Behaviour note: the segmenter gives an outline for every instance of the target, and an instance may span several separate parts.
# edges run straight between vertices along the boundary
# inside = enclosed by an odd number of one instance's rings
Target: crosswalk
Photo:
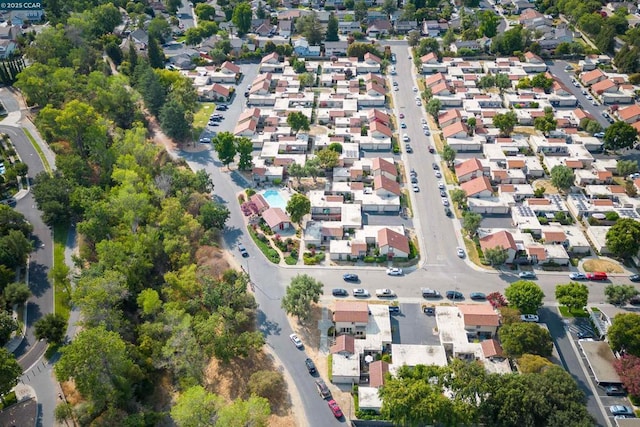
[[[576,324],[574,323],[568,325],[568,328],[570,332],[576,335],[579,333],[587,334],[595,337],[595,333],[592,328],[591,325],[585,322],[585,323]]]

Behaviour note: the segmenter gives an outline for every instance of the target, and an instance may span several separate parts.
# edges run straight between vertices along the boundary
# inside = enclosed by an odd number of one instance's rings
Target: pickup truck
[[[377,297],[394,297],[397,295],[390,289],[377,289],[375,292]]]

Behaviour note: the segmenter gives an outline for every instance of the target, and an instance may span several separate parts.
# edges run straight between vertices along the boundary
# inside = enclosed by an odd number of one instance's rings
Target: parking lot
[[[400,304],[400,313],[391,316],[392,342],[395,344],[410,344],[439,345],[440,341],[436,331],[436,320],[435,316],[428,316],[422,313],[421,304]]]

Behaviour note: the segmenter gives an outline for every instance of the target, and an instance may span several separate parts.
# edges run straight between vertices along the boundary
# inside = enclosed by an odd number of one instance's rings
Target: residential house
[[[228,102],[231,97],[231,92],[229,88],[224,86],[217,83],[215,83],[212,85],[203,87],[198,89],[198,94],[202,100],[208,100],[220,102]]]
[[[351,34],[352,32],[359,31],[361,30],[360,25],[360,23],[354,20],[348,21],[343,20],[345,19],[340,19],[338,24],[339,28],[339,32],[342,34]]]
[[[20,28],[14,25],[8,26],[0,26],[0,58],[8,58],[15,50],[17,46],[17,38],[20,33]]]
[[[469,40],[467,41],[457,41],[451,44],[450,48],[452,52],[457,53],[462,49],[466,49],[474,51],[478,51],[482,50],[482,45],[476,40]]]
[[[377,157],[372,159],[371,171],[374,177],[379,176],[384,176],[389,179],[396,180],[397,176],[397,171],[396,167],[394,163],[379,157]]]
[[[346,357],[350,356],[355,354],[355,339],[353,335],[345,334],[338,336],[335,341],[335,344],[331,346],[330,351],[331,354],[337,354]]]
[[[438,37],[444,34],[449,29],[449,24],[445,22],[444,23],[434,20],[425,20],[422,24],[422,34],[423,34],[429,37]]]
[[[450,125],[442,129],[442,134],[445,139],[450,138],[465,138],[468,134],[468,130],[466,124],[461,122],[457,122]]]
[[[482,250],[493,249],[500,247],[503,249],[507,250],[507,256],[506,263],[511,263],[514,259],[518,249],[512,234],[509,231],[503,230],[484,236],[479,239],[480,245]]]
[[[377,109],[371,109],[367,111],[367,121],[371,124],[377,122],[382,124],[387,127],[390,127],[391,119],[389,115],[382,111]]]
[[[310,46],[305,38],[301,38],[294,40],[293,44],[294,48],[294,52],[299,56],[304,57],[316,57],[320,56],[320,46]]]
[[[505,357],[503,349],[500,344],[496,339],[489,339],[481,341],[481,345],[484,357],[489,360],[498,359],[504,359]]]
[[[401,191],[399,183],[397,181],[390,179],[383,175],[379,175],[374,177],[374,189],[375,193],[382,197],[388,197],[399,196],[401,195]]]
[[[273,34],[275,32],[275,28],[269,23],[268,22],[264,22],[253,31],[257,34],[262,37],[266,37]]]
[[[278,24],[277,33],[282,37],[287,38],[291,37],[291,36],[293,32],[293,20],[283,20],[278,22]]]
[[[482,176],[470,180],[461,184],[460,188],[466,192],[468,198],[487,198],[491,197],[493,192],[491,184],[488,177]]]
[[[240,67],[233,63],[229,61],[225,61],[221,66],[220,68],[220,72],[230,75],[234,75],[237,77],[240,73],[241,75],[241,71]]]
[[[364,337],[366,334],[366,327],[369,320],[369,310],[367,302],[357,301],[343,301],[337,300],[335,303],[333,314],[333,320],[336,333],[341,334],[349,334],[358,337]]]
[[[372,137],[380,139],[383,138],[391,138],[393,134],[392,130],[384,124],[378,121],[373,121],[375,122],[370,123],[369,132]]]
[[[636,122],[640,121],[640,105],[636,104],[632,105],[618,110],[618,115],[621,120],[629,124],[632,124]]]
[[[443,113],[438,115],[438,122],[441,128],[443,129],[453,124],[458,122],[462,122],[462,117],[460,113],[460,110],[456,109],[450,109]]]
[[[383,386],[384,384],[386,373],[389,372],[389,363],[380,360],[369,363],[369,387],[379,388]]]
[[[384,228],[378,231],[377,244],[381,255],[387,255],[388,259],[397,258],[407,258],[410,252],[409,239],[407,236],[396,232],[388,228]]]
[[[369,37],[376,37],[384,35],[388,35],[393,29],[391,22],[387,19],[382,19],[371,22],[367,28],[366,33]]]
[[[463,183],[467,182],[484,175],[484,168],[482,164],[479,159],[475,158],[471,158],[455,165],[455,170],[457,178],[459,183]]]
[[[272,231],[276,233],[283,230],[289,229],[291,226],[291,221],[289,217],[281,208],[277,207],[271,207],[262,213],[262,217]]]
[[[346,56],[348,47],[348,42],[345,40],[338,41],[324,41],[324,55],[328,57],[335,56]]]
[[[492,306],[488,304],[457,304],[457,307],[463,318],[464,326],[467,333],[473,335],[477,338],[493,338],[497,333],[498,328],[500,324],[500,316]]]
[[[394,28],[395,26],[395,32],[398,34],[405,34],[411,31],[416,30],[418,29],[418,25],[416,21],[414,20],[410,20],[408,21],[395,21]]]
[[[591,71],[585,72],[581,74],[580,78],[582,82],[585,86],[590,86],[597,83],[607,79],[607,77],[602,70],[596,69]]]
[[[149,37],[147,32],[141,29],[136,29],[129,34],[129,39],[134,42],[136,47],[140,50],[144,50],[147,48]]]

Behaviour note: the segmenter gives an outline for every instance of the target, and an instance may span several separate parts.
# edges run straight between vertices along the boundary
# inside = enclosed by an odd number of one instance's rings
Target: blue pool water
[[[270,207],[274,208],[278,207],[285,211],[287,203],[278,190],[269,189],[265,191],[262,195],[269,205]]]

